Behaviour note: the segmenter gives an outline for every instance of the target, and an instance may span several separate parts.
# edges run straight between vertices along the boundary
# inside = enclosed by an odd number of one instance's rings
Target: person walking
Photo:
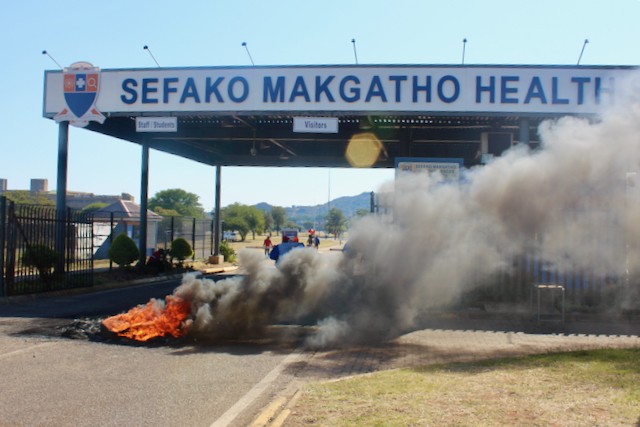
[[[268,235],[266,239],[264,240],[263,245],[264,250],[266,259],[267,258],[269,258],[269,254],[273,247],[273,245],[271,239],[270,240],[271,235]]]

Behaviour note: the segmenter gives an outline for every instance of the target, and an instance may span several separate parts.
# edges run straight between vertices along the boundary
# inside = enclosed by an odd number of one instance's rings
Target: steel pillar
[[[56,217],[55,240],[55,251],[57,255],[55,266],[56,273],[63,274],[65,270],[66,235],[65,231],[66,227],[66,216],[67,210],[66,199],[67,187],[68,155],[69,121],[59,122],[58,147],[57,182],[56,183]]]
[[[142,144],[141,173],[140,190],[140,222],[139,245],[138,245],[140,254],[139,256],[138,267],[142,268],[146,264],[147,242],[147,230],[148,226],[147,222],[148,202],[149,161],[149,144],[146,138],[145,138]]]

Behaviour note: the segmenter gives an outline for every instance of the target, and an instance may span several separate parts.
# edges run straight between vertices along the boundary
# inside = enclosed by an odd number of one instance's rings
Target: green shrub
[[[181,263],[187,258],[191,257],[194,253],[191,246],[189,242],[183,238],[178,238],[173,240],[171,244],[171,248],[170,253],[171,257],[175,258]]]
[[[122,233],[114,239],[108,252],[109,259],[121,267],[129,266],[130,264],[139,259],[140,253],[134,241],[126,234]]]
[[[57,253],[49,247],[44,245],[32,245],[26,250],[21,259],[23,265],[29,267],[41,268],[48,272],[52,269],[55,264],[57,257]]]
[[[229,244],[226,240],[223,240],[220,245],[220,254],[224,256],[225,261],[232,263],[236,260],[236,253],[235,251]]]

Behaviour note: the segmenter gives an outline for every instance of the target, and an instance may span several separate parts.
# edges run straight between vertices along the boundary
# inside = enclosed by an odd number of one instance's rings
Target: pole
[[[65,270],[65,225],[67,207],[66,204],[67,180],[69,124],[66,120],[59,124],[58,147],[57,181],[56,186],[56,220],[55,243],[55,249],[57,256],[55,268],[56,273],[60,274],[64,274]]]
[[[220,255],[221,227],[221,221],[220,217],[221,207],[220,205],[221,201],[221,165],[217,164],[216,167],[216,173],[215,196],[215,207],[214,205],[215,213],[214,217],[215,225],[215,240],[214,255],[216,256]]]
[[[5,246],[6,215],[6,202],[7,200],[5,196],[0,196],[0,298],[7,295],[4,278]]]
[[[146,138],[145,138],[142,144],[141,175],[141,187],[140,196],[141,200],[140,207],[140,221],[139,256],[138,267],[143,268],[146,262],[147,242],[147,233],[148,191],[149,169],[149,144]]]

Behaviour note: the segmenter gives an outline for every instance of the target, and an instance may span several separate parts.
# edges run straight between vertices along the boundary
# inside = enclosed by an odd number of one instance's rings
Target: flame
[[[152,338],[170,335],[176,338],[183,336],[186,332],[186,326],[185,322],[190,310],[190,306],[189,302],[178,297],[170,295],[166,297],[164,306],[158,301],[154,299],[150,300],[145,306],[141,305],[133,308],[127,312],[107,318],[102,323],[106,328],[120,336],[126,337],[138,341],[147,341]]]

